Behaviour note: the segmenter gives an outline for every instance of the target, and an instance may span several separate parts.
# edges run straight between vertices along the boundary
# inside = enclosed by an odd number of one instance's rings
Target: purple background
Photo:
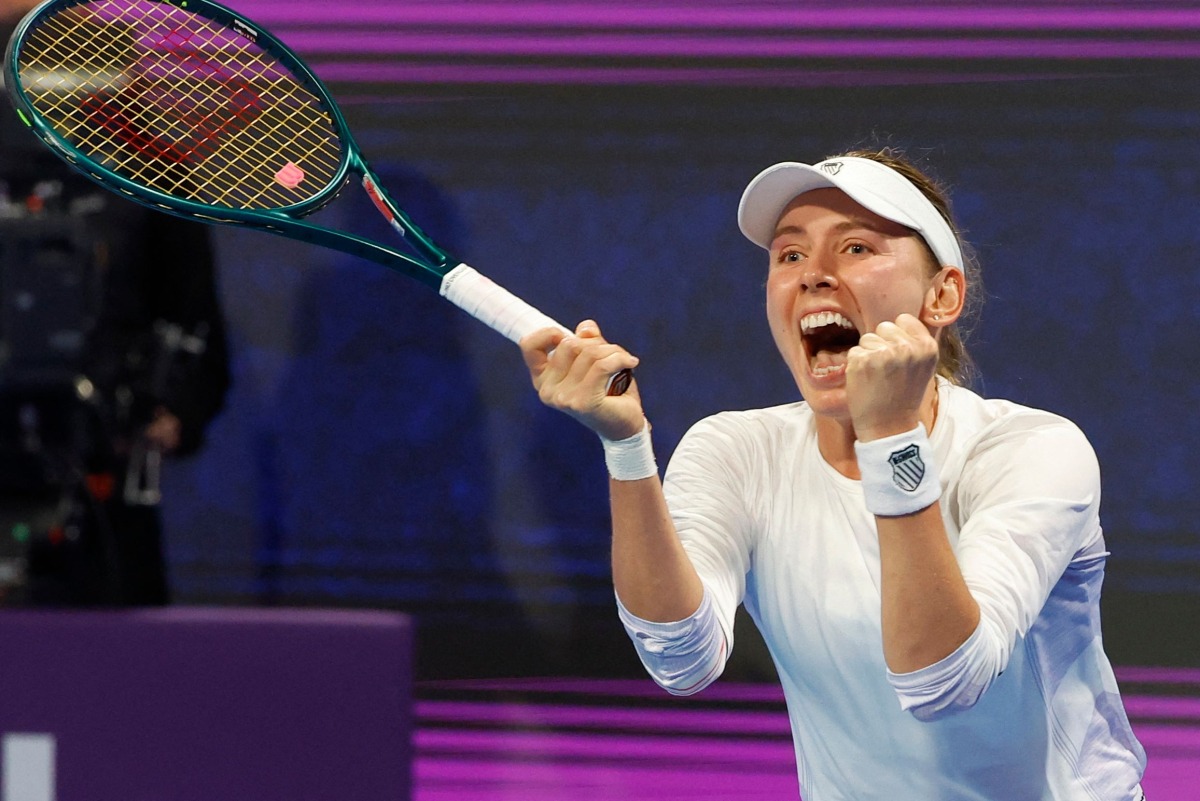
[[[5,697],[0,718],[4,732],[51,733],[55,740],[55,798],[64,801],[131,799],[301,801],[347,798],[406,801],[410,798],[412,747],[412,630],[404,615],[371,611],[171,609],[121,612],[26,612],[7,610],[0,616],[0,670],[18,690]]]

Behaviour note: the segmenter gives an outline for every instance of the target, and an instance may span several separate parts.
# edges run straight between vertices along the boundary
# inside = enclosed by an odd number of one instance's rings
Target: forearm
[[[979,624],[980,611],[965,582],[947,536],[938,502],[918,512],[905,516],[876,518],[880,546],[883,644],[886,663],[894,673],[907,673],[927,667],[950,655],[969,638]]]
[[[703,587],[675,531],[663,493],[636,382],[622,395],[608,395],[608,377],[623,369],[633,369],[639,362],[622,348],[604,340],[594,321],[583,321],[572,336],[564,336],[561,331],[549,327],[521,339],[522,352],[541,401],[581,421],[602,439],[609,476],[613,531],[612,564],[614,586],[619,599],[630,613],[649,622],[676,622],[688,617],[698,609],[703,596]]]
[[[625,608],[634,615],[647,621],[666,622],[684,620],[699,608],[703,595],[703,587],[697,573],[682,546],[669,513],[659,478],[653,477],[632,481],[610,480],[611,513],[613,530],[612,567],[615,590]]]

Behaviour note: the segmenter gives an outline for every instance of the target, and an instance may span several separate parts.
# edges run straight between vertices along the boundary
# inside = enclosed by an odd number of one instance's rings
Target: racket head
[[[297,55],[276,38],[232,10],[208,0],[50,0],[36,7],[20,22],[8,44],[4,65],[7,93],[25,123],[62,158],[96,182],[151,207],[202,220],[273,228],[272,217],[281,223],[310,214],[333,200],[345,184],[350,169],[365,170],[342,114],[326,88]]]

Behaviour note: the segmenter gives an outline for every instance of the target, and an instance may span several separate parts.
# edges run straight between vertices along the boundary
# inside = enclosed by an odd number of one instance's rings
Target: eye
[[[858,242],[848,243],[845,251],[853,255],[867,255],[874,252],[870,246],[864,243]]]
[[[804,258],[804,254],[797,250],[792,249],[790,250],[785,250],[780,252],[776,260],[779,264],[793,264],[801,262]]]

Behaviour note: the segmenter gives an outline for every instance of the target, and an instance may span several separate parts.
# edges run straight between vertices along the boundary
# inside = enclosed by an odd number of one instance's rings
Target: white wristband
[[[866,508],[877,516],[900,516],[914,513],[928,507],[938,500],[941,494],[941,486],[933,456],[933,450],[923,424],[918,424],[917,428],[907,432],[867,442],[856,442],[855,447]]]
[[[641,431],[630,437],[619,440],[611,440],[601,437],[608,471],[612,478],[621,481],[632,481],[656,476],[658,472],[651,440],[649,423],[646,421]]]

